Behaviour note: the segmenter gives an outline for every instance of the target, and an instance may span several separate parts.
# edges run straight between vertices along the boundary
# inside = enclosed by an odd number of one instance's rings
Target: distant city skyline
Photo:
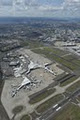
[[[80,0],[0,0],[0,16],[6,16],[15,17],[13,16],[17,17],[15,16],[19,17],[17,16],[22,17],[57,17],[61,18],[70,17],[75,17],[80,18]]]

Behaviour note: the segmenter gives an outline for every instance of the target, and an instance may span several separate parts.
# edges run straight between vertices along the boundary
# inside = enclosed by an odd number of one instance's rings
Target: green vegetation
[[[56,117],[51,119],[52,120],[80,120],[80,107],[77,106],[72,104],[68,104],[63,110],[62,108],[62,112],[61,110],[57,115],[58,116],[54,116]]]
[[[21,44],[24,48],[24,46],[28,46],[29,45],[28,41],[21,41]]]
[[[80,65],[80,61],[77,57],[75,54],[75,56],[73,55],[67,55],[69,56],[64,56],[63,58],[73,63],[74,64],[78,65],[79,67]]]
[[[80,102],[80,94],[77,98]]]
[[[48,89],[44,91],[37,95],[33,98],[30,98],[32,99],[28,102],[31,104],[37,103],[38,102],[44,99],[55,92],[55,89]]]
[[[32,41],[22,41],[21,44],[23,47],[27,47],[31,49],[41,47],[43,46],[42,43],[35,41],[36,42]]]
[[[63,56],[64,59],[69,60],[76,60],[76,56],[72,55],[66,55],[68,56]]]
[[[20,120],[30,120],[30,116],[26,115],[23,115]]]
[[[59,102],[59,101],[63,99],[63,97],[60,93],[59,95],[57,95],[51,98],[37,107],[36,109],[39,113],[43,113],[44,112],[51,107]]]
[[[80,81],[77,82],[73,84],[73,85],[66,89],[66,90],[70,92],[74,92],[76,90],[80,88]]]
[[[41,48],[43,49],[40,48],[31,50],[34,52],[37,52],[35,53],[46,55],[44,56],[59,63],[63,65],[72,70],[75,70],[79,68],[80,67],[70,61],[67,60],[62,57],[61,56],[65,54],[65,52],[56,48],[51,47],[53,48],[46,47]]]
[[[0,78],[0,95],[1,97],[2,90],[4,83],[5,82],[1,79],[3,78]]]
[[[52,47],[44,47],[44,51],[45,50],[49,52],[53,52],[51,53],[61,56],[66,54],[68,52],[64,51],[63,51],[59,49]]]
[[[60,84],[61,87],[65,86],[76,80],[78,77],[79,76],[75,76],[73,77],[68,80],[67,80]]]
[[[35,119],[39,117],[38,113],[37,115],[35,111],[34,111],[30,114],[33,120],[37,120]]]
[[[15,107],[12,111],[14,114],[15,115],[19,113],[23,110],[23,106],[19,106]]]
[[[38,50],[34,49],[32,50],[35,52],[41,53],[46,55],[47,53],[51,54],[55,54],[61,56],[66,54],[66,51],[63,51],[59,49],[52,47],[45,47],[41,48],[36,49]]]
[[[80,66],[80,60],[76,59],[75,60],[74,58],[73,63],[75,63],[75,64]]]

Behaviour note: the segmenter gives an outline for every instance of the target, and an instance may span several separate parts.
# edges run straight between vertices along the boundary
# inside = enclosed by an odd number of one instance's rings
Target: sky
[[[19,17],[17,16],[22,17],[58,17],[62,18],[63,16],[63,18],[68,17],[75,17],[80,18],[80,0],[0,0],[0,16],[7,16],[14,17],[12,16],[17,17],[15,16]]]

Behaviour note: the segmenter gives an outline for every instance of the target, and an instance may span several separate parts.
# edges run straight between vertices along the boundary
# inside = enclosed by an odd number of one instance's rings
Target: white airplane
[[[62,108],[60,107],[59,107],[55,110],[58,111]]]
[[[12,97],[14,97],[20,89],[24,87],[24,86],[28,86],[31,82],[28,78],[24,76],[23,79],[24,77],[24,79],[21,84],[20,87],[19,85],[15,91],[12,91]]]
[[[59,105],[57,104],[53,106],[53,109],[57,107]]]

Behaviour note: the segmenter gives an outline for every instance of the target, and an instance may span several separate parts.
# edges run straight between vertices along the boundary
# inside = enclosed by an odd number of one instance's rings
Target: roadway
[[[77,90],[73,93],[67,97],[66,98],[55,105],[53,106],[45,112],[43,113],[42,114],[39,118],[35,119],[38,120],[49,120],[56,114],[57,114],[58,111],[62,109],[63,109],[63,107],[67,105],[73,98],[80,94],[80,89]]]

